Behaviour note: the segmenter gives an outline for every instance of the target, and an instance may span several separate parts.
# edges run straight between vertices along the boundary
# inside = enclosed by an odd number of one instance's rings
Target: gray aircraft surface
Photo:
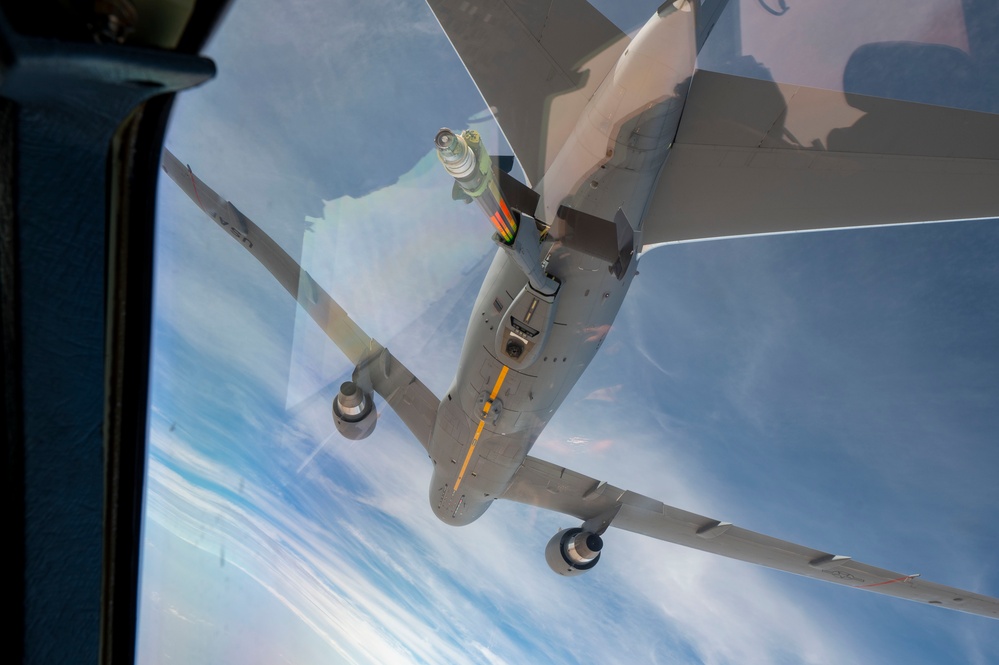
[[[497,251],[472,310],[455,379],[442,400],[373,339],[268,235],[167,151],[162,168],[211,217],[277,278],[357,368],[334,400],[333,415],[339,433],[354,440],[369,436],[377,420],[373,394],[382,396],[426,450],[433,464],[429,504],[443,522],[463,526],[478,518],[500,497],[556,511],[580,519],[580,526],[559,531],[546,546],[547,564],[560,575],[579,575],[600,561],[603,534],[611,526],[713,553],[835,583],[999,619],[999,599],[952,588],[785,541],[673,507],[528,455],[533,444],[599,349],[616,317],[644,252],[664,243],[733,236],[999,216],[999,115],[776,83],[763,76],[737,76],[695,69],[696,57],[728,0],[678,0],[664,3],[631,39],[584,0],[562,0],[536,5],[495,0],[429,0],[430,6],[496,118],[529,182],[520,184],[484,151],[475,132],[440,131],[434,141],[442,164],[455,179],[454,198],[478,202],[495,227]],[[828,131],[826,143],[801,144],[794,136]]]

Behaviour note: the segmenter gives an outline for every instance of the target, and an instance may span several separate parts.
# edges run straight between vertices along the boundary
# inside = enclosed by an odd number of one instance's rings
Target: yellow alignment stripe
[[[485,424],[485,417],[488,413],[491,407],[492,402],[498,394],[509,370],[507,366],[503,365],[489,398],[484,405],[480,421],[461,468],[457,479],[453,488],[453,493],[457,491],[462,481],[467,468]]]
[[[453,493],[457,491],[461,483],[478,440],[484,427],[485,421],[481,419],[465,458],[457,479],[453,489]]]
[[[509,369],[508,367],[504,365],[501,370],[498,377],[497,381],[491,393],[489,398],[490,402],[495,399],[499,392],[507,374]]]

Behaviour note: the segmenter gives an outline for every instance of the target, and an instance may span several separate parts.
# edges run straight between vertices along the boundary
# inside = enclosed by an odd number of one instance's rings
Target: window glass
[[[999,662],[999,637],[990,621],[777,572],[610,528],[598,567],[572,579],[556,576],[545,563],[545,546],[559,529],[580,526],[579,519],[501,500],[470,525],[456,528],[439,521],[430,505],[432,463],[398,415],[379,397],[377,430],[366,440],[347,440],[334,427],[331,401],[355,368],[269,272],[206,215],[170,178],[159,185],[151,402],[137,655],[138,663],[492,663]],[[690,511],[885,568],[999,596],[996,526],[999,412],[999,226],[981,220],[675,244],[643,255],[633,284],[598,353],[535,442],[531,455]],[[219,67],[217,79],[178,97],[165,147],[271,237],[437,397],[448,399],[467,331],[479,325],[475,301],[497,249],[482,209],[452,199],[453,183],[432,150],[438,128],[477,129],[492,155],[510,155],[511,148],[430,9],[423,2],[269,2],[237,0],[206,51]],[[996,37],[969,28],[959,1],[865,3],[753,2],[733,3],[701,57],[705,69],[809,86],[995,112]],[[633,35],[657,7],[607,1],[595,4],[623,31]],[[879,77],[872,62],[895,62],[909,53],[913,70]],[[796,137],[803,146],[826,138],[825,127]],[[948,77],[933,68],[943,58],[954,62]]]

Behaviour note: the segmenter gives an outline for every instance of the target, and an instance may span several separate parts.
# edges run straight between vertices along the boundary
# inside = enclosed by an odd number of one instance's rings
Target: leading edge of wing
[[[162,168],[192,200],[221,228],[265,267],[311,317],[352,363],[361,370],[376,392],[383,397],[424,447],[428,449],[439,401],[432,391],[388,351],[364,332],[335,300],[275,241],[251,220],[209,187],[169,151],[164,148]]]
[[[562,513],[606,529],[607,521],[611,526],[699,550],[833,583],[992,618],[999,618],[999,599],[927,581],[916,575],[899,573],[857,562],[851,558],[817,550],[748,530],[738,526],[679,509],[642,495],[621,489],[529,455],[516,473],[511,484],[501,498]]]
[[[699,70],[694,75],[678,133],[648,207],[643,230],[645,245],[682,241],[763,234],[962,219],[999,217],[999,115],[837,92]]]
[[[538,182],[570,134],[587,102],[630,42],[618,28],[585,0],[550,0],[546,2],[532,2],[528,0],[427,0],[428,4],[484,99],[491,109],[502,131],[521,164],[530,184]]]

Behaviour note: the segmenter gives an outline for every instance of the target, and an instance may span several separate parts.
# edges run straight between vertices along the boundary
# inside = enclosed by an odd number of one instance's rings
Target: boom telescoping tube
[[[517,232],[517,222],[503,198],[494,173],[492,161],[481,142],[478,132],[471,130],[466,130],[459,135],[447,128],[443,128],[436,134],[435,143],[439,158],[447,171],[468,198],[476,201],[495,227],[500,238],[507,245],[512,244]]]

